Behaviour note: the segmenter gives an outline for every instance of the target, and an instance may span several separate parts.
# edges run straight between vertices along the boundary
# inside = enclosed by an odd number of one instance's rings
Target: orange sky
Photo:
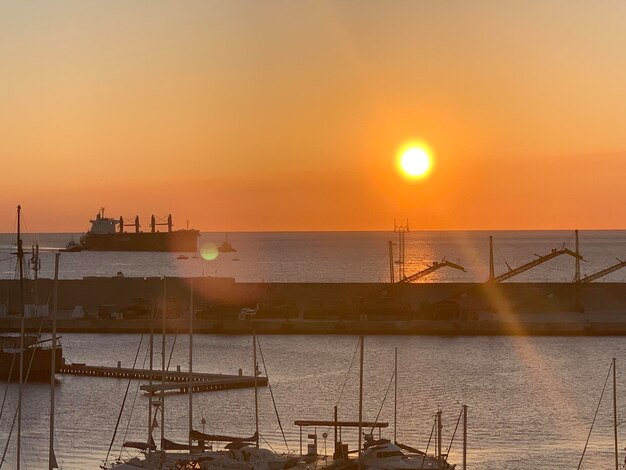
[[[13,207],[21,202],[31,231],[84,231],[101,205],[113,216],[173,215],[179,228],[188,220],[200,230],[359,230],[392,228],[393,220],[409,218],[414,229],[624,228],[626,219],[626,105],[626,3],[619,1],[495,1],[449,2],[425,1],[173,1],[0,2],[0,154],[3,165],[0,187],[0,232],[14,230]],[[396,150],[414,137],[426,140],[435,152],[436,167],[427,179],[410,182],[399,175],[395,166]]]

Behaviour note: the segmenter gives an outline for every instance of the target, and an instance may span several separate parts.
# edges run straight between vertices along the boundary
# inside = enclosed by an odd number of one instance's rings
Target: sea
[[[612,358],[616,358],[616,392],[619,458],[624,463],[626,408],[626,344],[621,337],[463,337],[367,336],[364,341],[364,420],[389,423],[380,436],[393,439],[429,452],[433,451],[432,431],[437,410],[442,410],[444,451],[449,451],[449,461],[461,469],[462,425],[457,425],[463,404],[468,406],[468,468],[475,470],[527,470],[531,468],[578,468],[584,450],[582,469],[614,468]],[[149,253],[61,253],[60,278],[122,275],[126,276],[229,276],[240,282],[385,282],[389,280],[388,241],[398,243],[398,234],[391,232],[329,232],[323,233],[228,233],[228,238],[238,252],[215,254],[226,233],[202,234],[199,253],[178,260],[179,254]],[[359,350],[356,336],[259,336],[259,367],[272,386],[259,389],[259,424],[262,446],[281,452],[299,453],[300,430],[293,421],[305,419],[331,420],[336,405],[340,419],[358,419]],[[64,469],[97,469],[105,460],[126,459],[136,454],[120,448],[123,441],[147,439],[148,399],[139,389],[140,381],[59,375],[55,386],[56,408],[54,447],[58,463]],[[405,273],[409,275],[445,258],[463,266],[467,272],[442,268],[419,282],[472,282],[485,280],[488,274],[489,235],[493,236],[496,275],[564,246],[574,250],[573,232],[544,232],[407,232]],[[210,433],[250,436],[255,430],[253,389],[238,389],[194,394],[193,428]],[[123,367],[148,367],[148,335],[63,334],[62,341],[67,361]],[[21,469],[47,469],[50,387],[46,384],[27,384],[24,395]],[[194,371],[252,375],[252,338],[247,336],[194,335]],[[580,232],[581,275],[591,274],[614,264],[626,254],[626,231]],[[1,468],[16,469],[15,431],[9,436],[17,402],[17,385],[2,383],[0,425]],[[188,396],[173,393],[165,399],[165,437],[185,443],[188,427]],[[574,259],[564,254],[518,277],[517,281],[570,282],[574,275]],[[53,252],[70,240],[73,234],[39,234],[24,246],[39,242],[41,253],[41,277],[51,277]],[[189,340],[186,335],[167,335],[165,353],[171,368],[187,369]],[[309,443],[308,434],[317,434],[319,454],[333,454],[333,428],[303,428],[303,448]],[[11,235],[0,236],[2,278],[16,276]],[[357,443],[357,432],[343,429],[342,440],[354,449]],[[618,271],[597,282],[624,282],[626,273]],[[394,353],[398,353],[397,400],[394,391]],[[155,362],[160,363],[161,337],[155,339]],[[153,432],[158,441],[161,427]]]

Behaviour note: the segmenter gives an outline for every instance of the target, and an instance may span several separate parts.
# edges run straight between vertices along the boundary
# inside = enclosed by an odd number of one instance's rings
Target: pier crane
[[[561,255],[565,255],[566,254],[579,260],[583,259],[581,255],[564,247],[560,249],[552,249],[550,253],[542,256],[535,254],[537,259],[516,268],[509,268],[509,271],[497,276],[490,276],[489,282],[499,283],[531,269],[552,259]],[[492,262],[490,262],[490,266],[492,266]]]
[[[459,264],[455,263],[449,261],[444,258],[441,262],[437,261],[433,261],[433,263],[425,269],[417,272],[396,282],[395,284],[403,284],[410,283],[428,275],[435,271],[444,267],[448,267],[462,271],[466,272],[465,268]]]
[[[387,293],[397,285],[408,284],[432,273],[444,267],[448,267],[466,272],[465,268],[459,264],[448,261],[445,258],[441,261],[434,261],[426,268],[411,275],[387,285],[386,286],[371,293],[365,296],[363,300],[369,300]]]
[[[623,261],[618,258],[617,257],[618,263],[595,273],[582,278],[579,282],[592,282],[609,274],[626,267],[626,261]]]

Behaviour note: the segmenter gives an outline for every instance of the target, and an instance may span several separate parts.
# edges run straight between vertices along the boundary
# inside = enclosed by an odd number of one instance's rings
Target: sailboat
[[[41,340],[37,335],[25,334],[25,324],[24,271],[24,252],[21,234],[21,206],[17,207],[17,253],[19,277],[20,335],[0,335],[0,380],[36,382],[45,382],[49,380],[51,373],[51,364],[56,364],[55,368],[62,363],[63,356],[62,346],[57,338],[45,340]],[[33,248],[33,256],[38,256],[38,247],[36,252]],[[39,258],[34,258],[37,264]],[[55,361],[51,361],[53,354]]]
[[[62,359],[62,352],[56,336],[58,277],[59,254],[57,253],[55,259],[54,304],[51,346],[41,346],[48,341],[39,341],[38,337],[26,336],[25,330],[24,274],[23,270],[24,253],[21,236],[21,205],[17,206],[17,253],[19,271],[20,313],[20,337],[7,336],[3,337],[5,342],[0,349],[0,373],[9,381],[13,379],[14,366],[17,361],[18,370],[15,375],[19,378],[18,401],[14,422],[17,421],[16,452],[16,469],[20,470],[21,466],[22,447],[21,443],[22,431],[22,413],[25,384],[31,378],[42,380],[49,377],[50,382],[50,422],[49,426],[50,434],[48,464],[49,470],[58,468],[54,450],[54,410],[55,372]],[[8,373],[4,376],[4,361],[8,356],[12,357]],[[4,460],[4,454],[0,462],[0,468]],[[8,446],[9,435],[6,440]]]
[[[294,465],[294,460],[259,447],[258,416],[258,398],[256,382],[257,375],[256,366],[256,336],[253,337],[255,376],[255,424],[256,430],[253,436],[245,438],[202,433],[192,429],[193,415],[193,398],[192,392],[193,376],[193,283],[190,288],[189,337],[189,382],[188,386],[189,400],[189,443],[177,443],[165,438],[164,394],[161,394],[154,402],[151,394],[149,402],[148,425],[148,438],[146,442],[128,441],[122,445],[126,448],[132,448],[142,451],[143,455],[121,462],[114,462],[108,467],[106,463],[100,468],[117,470],[156,469],[170,470],[189,469],[216,470],[218,469],[248,470],[252,467],[259,470],[277,470]],[[157,450],[152,434],[156,419],[156,413],[152,415],[153,406],[160,413],[161,423],[161,447]],[[205,442],[228,442],[223,451],[206,450]],[[153,329],[151,325],[150,346],[150,370],[152,370]],[[163,335],[162,354],[162,370],[165,371],[165,340]],[[166,303],[164,301],[163,320],[165,322]],[[164,282],[164,299],[167,286]]]
[[[454,470],[457,466],[447,463],[447,455],[442,453],[441,444],[442,446],[441,423],[442,413],[439,409],[436,415],[436,434],[436,455],[431,455],[409,446],[398,443],[397,438],[397,392],[398,378],[397,355],[398,351],[396,346],[394,360],[394,438],[392,443],[390,439],[380,439],[376,440],[370,435],[366,435],[364,448],[360,457],[360,463],[364,469],[399,470]],[[464,461],[465,463],[467,405],[463,406],[464,425]]]
[[[442,453],[442,410],[437,411],[434,427],[435,433],[435,444],[436,454],[432,455],[409,446],[397,442],[397,412],[398,360],[398,349],[395,347],[394,364],[394,431],[393,442],[388,439],[380,439],[376,440],[370,435],[365,436],[365,444],[359,461],[364,469],[399,470],[452,470],[457,467],[447,462],[447,454]],[[463,446],[464,462],[466,453],[467,408],[465,404],[463,408],[464,426]]]

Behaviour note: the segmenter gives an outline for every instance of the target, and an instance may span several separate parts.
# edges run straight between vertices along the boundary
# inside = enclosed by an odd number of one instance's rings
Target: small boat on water
[[[218,247],[218,251],[221,253],[231,252],[235,252],[238,250],[232,246],[228,239],[227,235],[226,238]]]

